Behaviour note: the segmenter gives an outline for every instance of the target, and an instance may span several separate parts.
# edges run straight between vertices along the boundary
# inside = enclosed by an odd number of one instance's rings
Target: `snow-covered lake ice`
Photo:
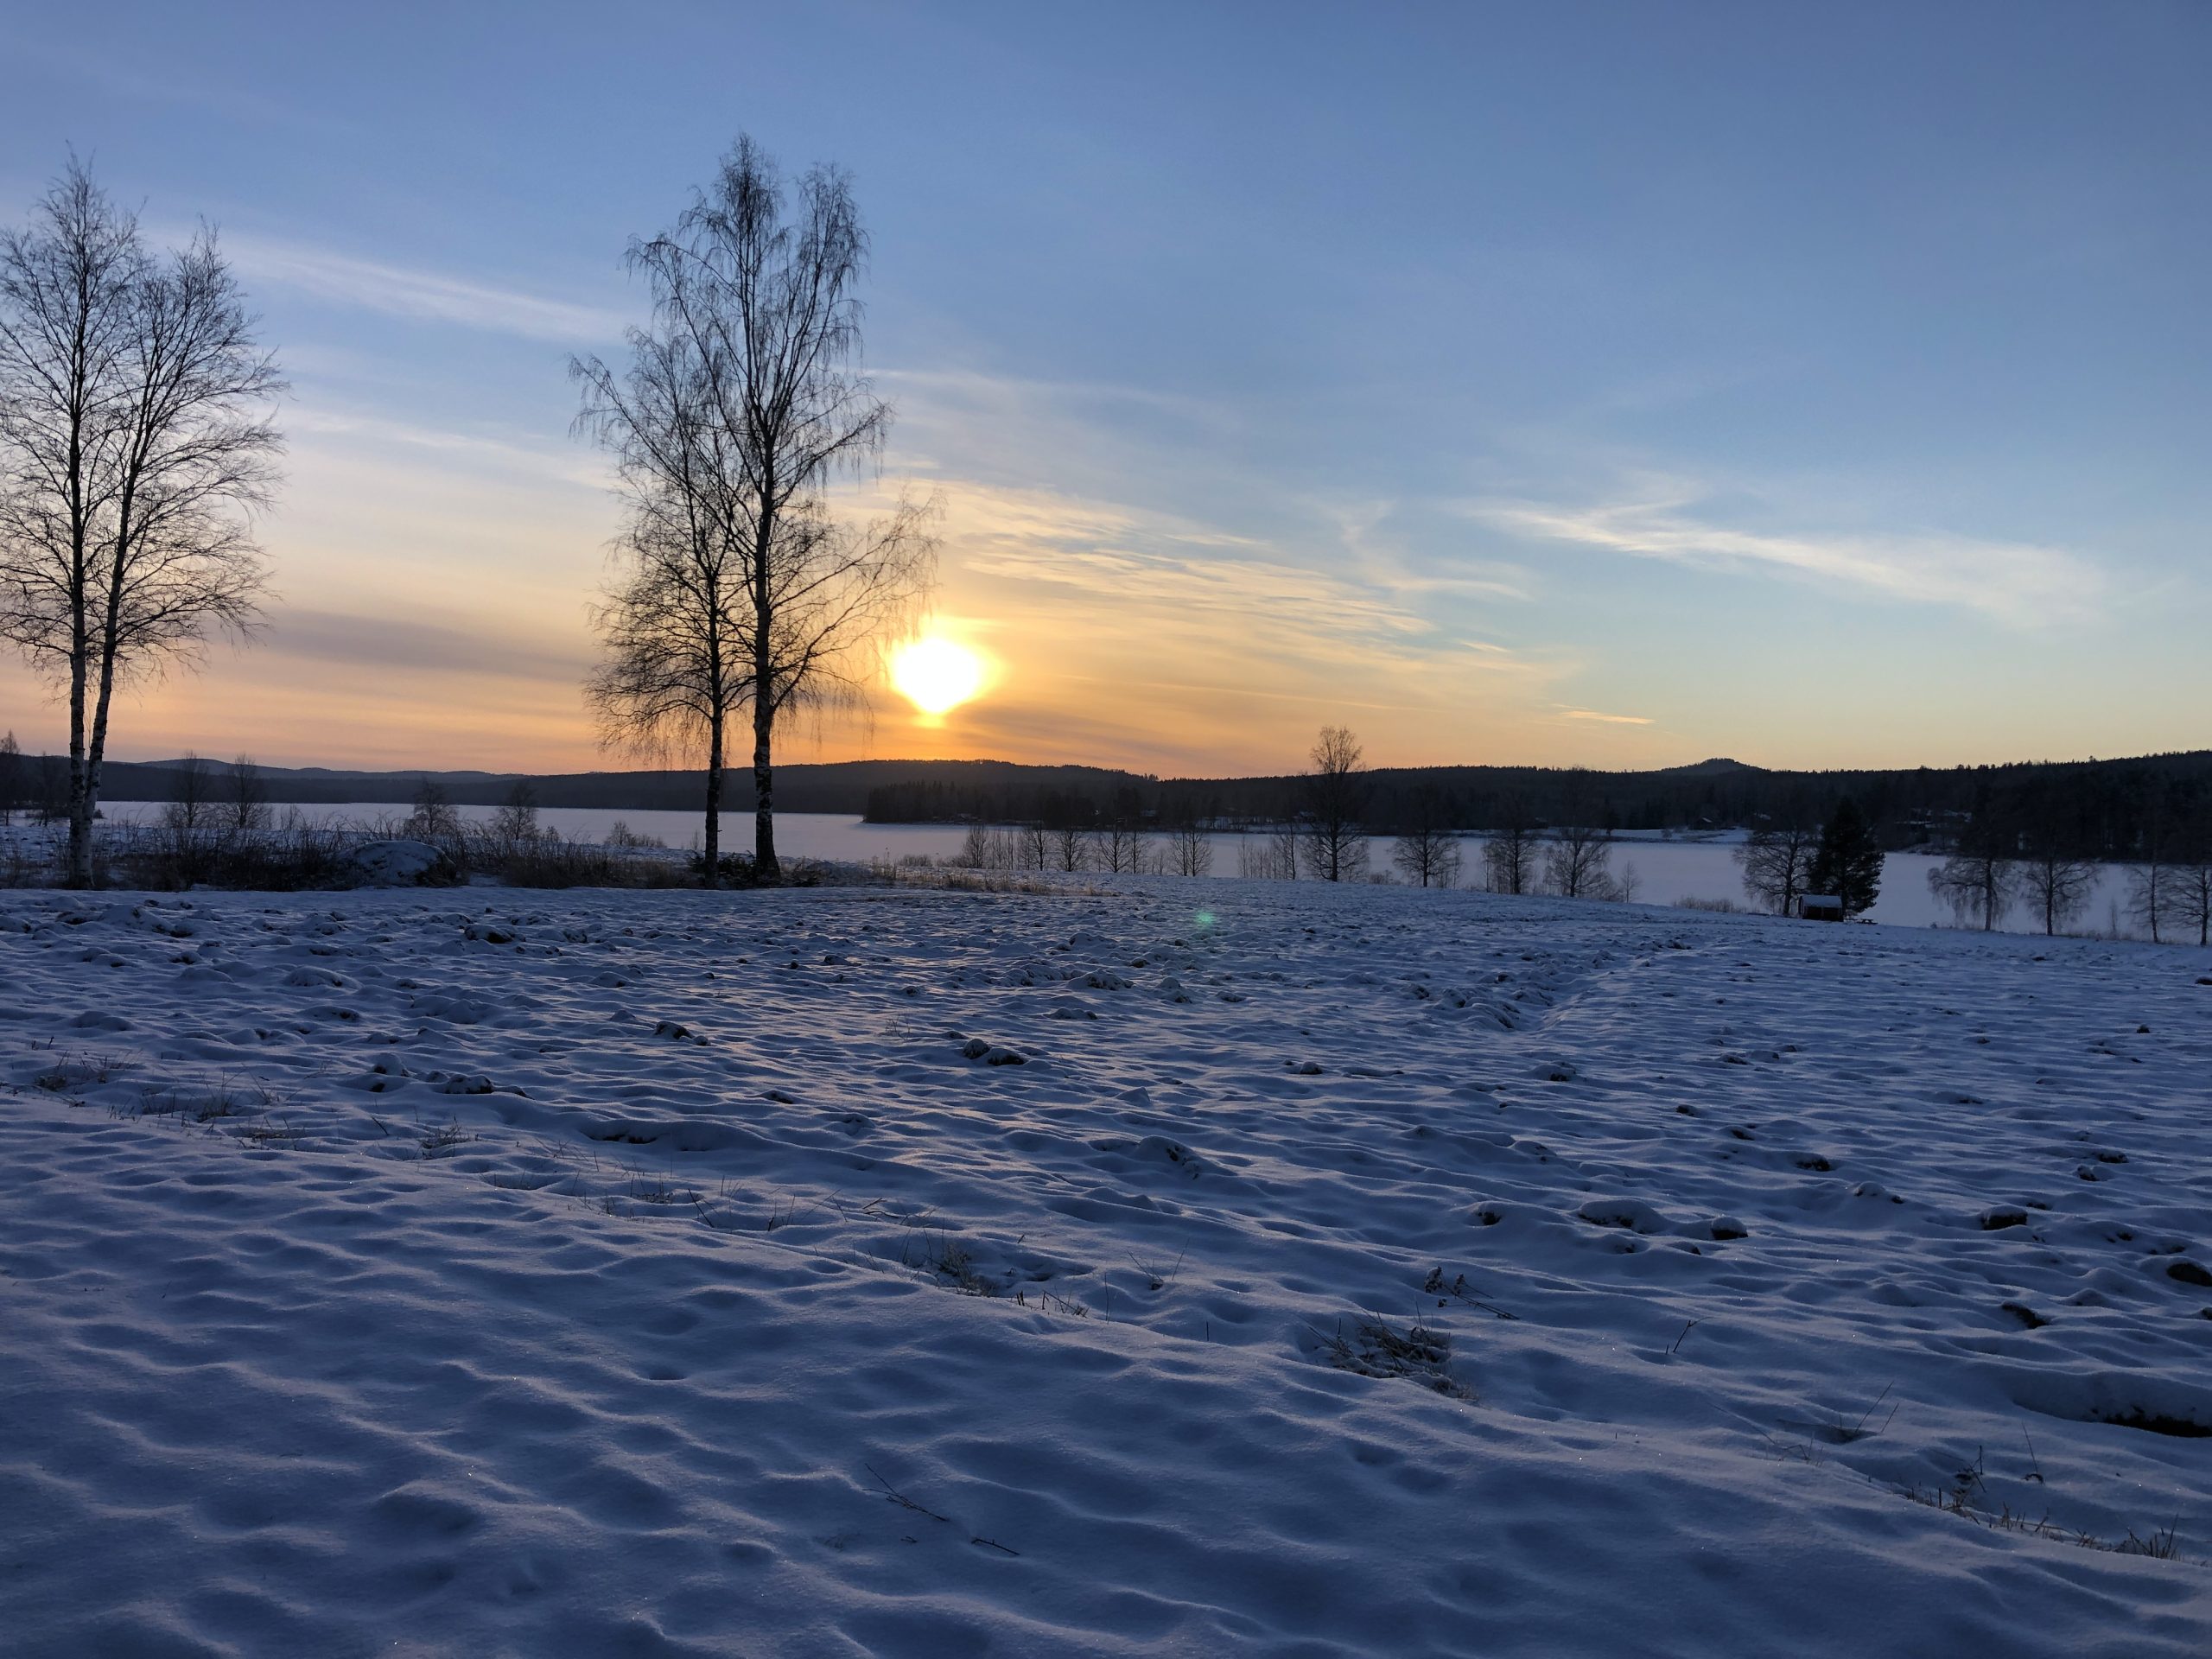
[[[1737,856],[1743,832],[1726,831],[1699,837],[1666,838],[1649,831],[1624,833],[1612,847],[1610,868],[1616,877],[1632,875],[1642,902],[1671,906],[1688,901],[1726,900],[1750,909]],[[846,814],[779,813],[775,821],[781,855],[861,863],[917,856],[950,863],[961,855],[969,830],[958,824],[874,823]],[[680,850],[699,846],[702,824],[697,812],[545,807],[540,823],[571,840],[601,842],[618,823]],[[1882,889],[1871,919],[1898,926],[1952,926],[1959,919],[1929,889],[1928,876],[1943,860],[1923,854],[1889,854]],[[2126,869],[2110,864],[2097,866],[2081,913],[2068,931],[2133,938],[2143,932],[2127,912]],[[280,808],[320,823],[397,823],[408,809],[390,804],[346,804]],[[1248,837],[1232,832],[1209,836],[1214,877],[1237,875]],[[115,823],[156,823],[163,808],[153,803],[110,802],[103,810]],[[749,814],[730,813],[722,821],[724,850],[750,851],[753,830]],[[1464,837],[1465,883],[1481,886],[1481,836]],[[2017,904],[1999,922],[2008,931],[2037,931],[2041,925],[2028,906]],[[1380,836],[1370,842],[1370,868],[1388,871],[1390,840]],[[478,804],[454,809],[464,818],[489,821],[499,809]]]
[[[0,1648],[25,1655],[2190,1655],[2212,1643],[2212,953],[2124,944],[1817,925],[1455,893],[1170,880],[1054,896],[877,891],[0,896]],[[2082,1546],[2164,1535],[2179,1560]]]

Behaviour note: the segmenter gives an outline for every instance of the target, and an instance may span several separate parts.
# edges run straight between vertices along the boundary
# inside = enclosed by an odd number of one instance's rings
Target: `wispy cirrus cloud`
[[[1036,757],[1208,770],[1287,767],[1306,751],[1319,724],[1351,719],[1375,753],[1408,761],[1449,755],[1455,730],[1531,728],[1571,663],[1549,648],[1524,649],[1472,634],[1416,595],[1380,583],[1322,532],[1306,548],[1237,533],[1214,522],[1115,500],[992,485],[940,474],[945,613],[956,634],[985,653],[995,668],[992,690],[926,733],[906,731],[900,709],[888,707],[879,741],[950,754],[986,753],[995,741]]]
[[[348,409],[308,404],[288,412],[285,423],[292,430],[329,447],[362,452],[375,449],[424,452],[456,468],[479,473],[491,472],[602,490],[613,486],[615,474],[597,452],[574,442],[532,442],[515,435],[453,431]]]
[[[2083,556],[2063,548],[1951,534],[1782,532],[1721,523],[1710,509],[1711,493],[1682,486],[1634,499],[1569,506],[1529,500],[1491,499],[1469,504],[1468,514],[1513,534],[1708,569],[1775,571],[1876,593],[1896,600],[1961,607],[2018,626],[2071,620],[2095,608],[2104,584],[2101,570]]]
[[[1569,709],[1560,711],[1561,719],[1630,726],[1649,726],[1655,723],[1652,717],[1609,713],[1583,709]]]
[[[424,320],[552,341],[579,344],[619,340],[627,318],[611,310],[433,271],[394,265],[285,239],[225,232],[222,245],[238,270],[256,281],[287,287],[321,300],[404,318]]]
[[[1433,621],[1359,582],[1294,562],[1262,543],[1164,514],[1050,494],[956,483],[946,491],[947,534],[969,577],[1061,593],[1087,611],[1096,629],[1119,619],[1158,639],[1191,631],[1218,636],[1222,650],[1270,647],[1310,664],[1449,648]]]

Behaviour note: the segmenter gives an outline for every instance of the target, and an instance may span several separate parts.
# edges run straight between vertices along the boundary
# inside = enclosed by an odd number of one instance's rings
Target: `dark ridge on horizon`
[[[1387,834],[1427,813],[1458,830],[1493,830],[1516,815],[1539,825],[1577,821],[1622,830],[1695,831],[1746,827],[1788,814],[1824,814],[1844,794],[1853,797],[1891,849],[1936,841],[1993,798],[2026,798],[2071,822],[2076,839],[2111,857],[2130,856],[2152,816],[2212,801],[2212,749],[2117,759],[1915,768],[1769,769],[1718,756],[1689,765],[1640,771],[1483,765],[1376,768],[1367,773],[1369,825]],[[1274,822],[1295,808],[1298,774],[1172,779],[1109,767],[1030,765],[1001,760],[882,760],[794,764],[777,768],[777,806],[782,811],[858,816],[876,823],[1020,822],[1249,824]],[[703,774],[684,768],[567,773],[262,767],[266,798],[276,804],[406,807],[428,779],[457,805],[495,805],[525,782],[540,806],[623,811],[701,811]],[[105,798],[119,802],[168,802],[179,798],[181,761],[111,763]],[[749,813],[754,805],[749,772],[726,773],[725,812]],[[210,762],[219,791],[225,763]]]

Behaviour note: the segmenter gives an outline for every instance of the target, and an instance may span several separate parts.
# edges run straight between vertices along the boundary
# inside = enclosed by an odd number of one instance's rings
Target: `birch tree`
[[[904,626],[934,572],[930,507],[906,501],[872,522],[856,523],[834,511],[832,491],[877,463],[893,415],[861,370],[861,282],[868,247],[847,174],[819,166],[791,181],[750,138],[741,137],[670,232],[632,245],[628,260],[652,293],[652,321],[627,334],[632,363],[620,372],[593,356],[571,362],[583,397],[579,426],[613,454],[628,513],[607,601],[594,613],[606,658],[587,688],[607,741],[649,749],[703,748],[706,770],[705,880],[717,881],[722,774],[737,719],[748,715],[755,815],[754,878],[779,879],[773,827],[773,741],[779,725],[798,713],[859,706],[874,666],[869,651]]]
[[[1791,915],[1797,899],[1809,891],[1810,872],[1822,837],[1802,806],[1794,806],[1753,830],[1735,856],[1743,872],[1744,887],[1752,899],[1777,915]]]
[[[1311,768],[1302,778],[1302,851],[1307,872],[1315,879],[1334,882],[1358,877],[1366,869],[1367,840],[1361,821],[1369,792],[1362,747],[1348,728],[1324,727],[1310,753]]]
[[[34,208],[29,226],[0,232],[0,635],[61,688],[69,712],[67,880],[79,887],[92,881],[92,839],[116,689],[136,676],[193,658],[210,631],[250,633],[264,588],[264,568],[251,524],[273,496],[281,441],[270,411],[284,386],[211,230],[162,258],[147,250],[134,216],[117,207],[75,160]]]
[[[1483,857],[1488,885],[1491,892],[1518,895],[1531,892],[1536,880],[1540,842],[1523,802],[1517,796],[1507,798],[1498,814],[1498,823],[1484,842]]]

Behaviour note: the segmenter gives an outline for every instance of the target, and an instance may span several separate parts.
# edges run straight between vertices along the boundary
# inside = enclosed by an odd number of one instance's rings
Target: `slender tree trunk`
[[[91,886],[92,825],[97,809],[102,778],[105,744],[116,675],[116,647],[112,642],[105,642],[99,670],[99,686],[83,767],[81,810],[83,815],[82,873],[73,869],[73,879],[80,886]],[[73,844],[73,859],[77,856],[77,849]]]
[[[702,886],[710,889],[719,886],[720,829],[719,822],[723,786],[724,760],[724,715],[718,708],[709,717],[709,746],[706,786]]]
[[[80,622],[74,633],[70,660],[70,738],[67,805],[68,831],[68,886],[79,888],[90,886],[91,858],[92,798],[86,769],[86,684],[89,664],[89,644]]]
[[[780,869],[775,848],[772,792],[772,737],[774,710],[766,698],[755,696],[754,718],[753,779],[756,794],[755,826],[755,878],[763,883],[780,881]],[[768,671],[763,664],[763,678]]]
[[[758,525],[753,563],[753,704],[754,740],[753,766],[755,792],[755,880],[763,884],[779,883],[781,873],[774,842],[772,788],[772,730],[777,711],[773,654],[775,610],[770,581],[776,531],[773,488],[776,481],[772,470],[763,479],[763,508]]]

